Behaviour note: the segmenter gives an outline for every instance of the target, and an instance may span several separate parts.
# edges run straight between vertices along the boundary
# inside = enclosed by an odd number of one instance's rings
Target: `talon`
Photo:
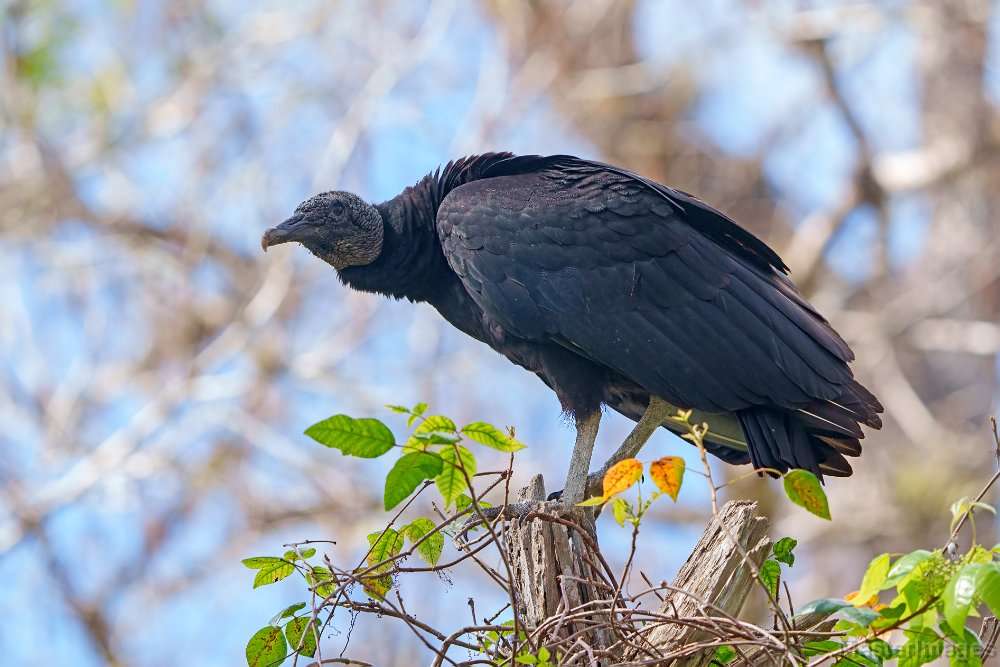
[[[588,475],[585,488],[585,499],[601,495],[603,484],[604,471],[599,471]],[[565,490],[560,490],[550,493],[547,498],[547,501],[561,501]],[[595,518],[599,516],[602,508],[599,505],[593,508]]]
[[[585,499],[601,495],[603,484],[604,470],[588,474],[585,489]],[[554,501],[561,500],[565,490],[560,490],[548,494],[547,501]]]

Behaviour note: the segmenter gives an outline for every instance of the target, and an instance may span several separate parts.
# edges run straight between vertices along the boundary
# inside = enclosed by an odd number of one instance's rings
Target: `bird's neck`
[[[337,272],[344,283],[357,290],[378,293],[399,299],[405,298],[411,301],[429,301],[447,280],[450,273],[442,251],[435,227],[436,212],[441,198],[433,178],[429,176],[394,198],[376,206],[384,225],[384,235],[381,253],[371,264],[346,268]]]
[[[383,220],[385,234],[381,253],[377,260],[366,266],[349,267],[339,271],[342,281],[355,289],[416,301],[431,301],[452,287],[457,278],[447,265],[436,230],[436,217],[439,205],[452,190],[466,183],[496,174],[496,170],[515,157],[510,153],[503,152],[469,156],[450,162],[443,168],[429,174],[394,198],[376,206]]]

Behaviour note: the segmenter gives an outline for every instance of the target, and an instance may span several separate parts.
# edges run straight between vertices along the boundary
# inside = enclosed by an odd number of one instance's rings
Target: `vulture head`
[[[260,241],[265,252],[270,246],[291,242],[299,242],[315,255],[339,270],[353,266],[364,266],[376,260],[381,252],[384,233],[383,220],[377,209],[352,193],[339,191],[332,191],[315,195],[298,206],[292,216],[277,226],[266,231]]]

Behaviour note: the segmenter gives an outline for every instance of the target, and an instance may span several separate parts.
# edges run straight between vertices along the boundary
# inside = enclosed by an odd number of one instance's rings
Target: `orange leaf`
[[[605,474],[603,480],[603,496],[605,500],[613,496],[626,490],[634,484],[641,476],[643,467],[641,462],[636,459],[630,458],[619,462],[610,468]]]
[[[860,591],[854,591],[844,596],[844,600],[852,604],[857,607],[870,607],[877,611],[879,610],[874,608],[879,604],[877,594],[865,601],[856,600]],[[883,608],[886,605],[882,605]]]
[[[650,475],[659,489],[676,501],[681,487],[685,470],[685,462],[683,458],[672,456],[665,456],[651,463],[650,468]]]

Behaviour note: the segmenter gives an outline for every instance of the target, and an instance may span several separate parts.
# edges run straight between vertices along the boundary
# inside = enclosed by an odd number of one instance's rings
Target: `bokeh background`
[[[886,404],[886,428],[870,437],[854,478],[829,482],[834,522],[821,522],[783,500],[775,483],[754,479],[727,490],[730,496],[759,498],[775,522],[775,536],[794,534],[802,543],[792,582],[797,601],[852,591],[872,555],[945,542],[950,501],[978,490],[995,463],[986,419],[997,404],[1000,291],[1000,10],[985,0],[853,2],[625,0],[340,1],[6,0],[0,18],[0,640],[7,665],[230,665],[242,663],[245,639],[303,591],[293,579],[254,592],[242,557],[280,552],[282,543],[306,538],[338,540],[328,551],[339,562],[357,557],[364,536],[381,522],[381,462],[348,460],[300,435],[306,425],[334,413],[380,416],[400,432],[405,424],[381,405],[424,401],[457,419],[513,424],[529,447],[518,459],[519,480],[540,469],[558,486],[573,437],[549,391],[540,382],[447,326],[431,309],[347,292],[331,269],[297,247],[260,253],[259,235],[312,193],[338,187],[380,202],[452,157],[496,148],[525,153],[569,152],[616,163],[694,193],[726,211],[780,251],[801,288],[855,347],[857,374]],[[641,535],[640,567],[654,579],[672,577],[707,518],[706,493],[692,476],[677,505],[663,504]],[[415,664],[418,646],[402,625],[342,617],[325,649],[385,665]],[[481,577],[465,571],[404,584],[413,609],[433,623],[465,625],[470,595],[484,611],[493,601]],[[604,518],[600,538],[613,563],[626,553],[625,532]],[[611,452],[629,425],[613,415],[599,440],[600,456]],[[656,436],[643,458],[692,450],[667,433]]]

